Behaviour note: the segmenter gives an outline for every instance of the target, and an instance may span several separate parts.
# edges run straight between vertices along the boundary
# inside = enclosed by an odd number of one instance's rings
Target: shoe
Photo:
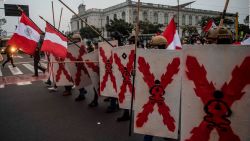
[[[2,63],[2,68],[4,68],[4,65]]]
[[[14,64],[13,68],[16,67]]]
[[[47,89],[51,91],[53,92],[56,92],[57,90],[58,89],[54,87],[50,87],[50,88]]]
[[[83,95],[79,95],[76,99],[75,97],[75,101],[80,101],[85,100],[85,96]]]
[[[71,92],[65,91],[63,92],[63,96],[67,96],[72,95]]]
[[[118,118],[117,117],[117,122],[128,121],[130,120],[130,117],[128,116],[123,116]]]
[[[46,81],[45,83],[44,81],[44,84],[51,85],[51,82],[50,81]]]
[[[93,101],[89,104],[87,105],[90,107],[97,107],[98,106],[98,102]]]
[[[110,98],[108,97],[104,99],[104,102],[109,102],[110,100]]]

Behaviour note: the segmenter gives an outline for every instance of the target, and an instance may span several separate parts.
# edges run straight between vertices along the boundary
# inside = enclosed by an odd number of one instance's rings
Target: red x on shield
[[[108,81],[108,76],[110,76],[111,81],[113,85],[113,87],[115,90],[116,92],[117,90],[117,88],[115,78],[113,74],[112,69],[113,59],[111,55],[108,60],[108,58],[107,58],[103,49],[101,48],[99,49],[100,53],[100,58],[101,56],[102,60],[105,64],[105,73],[103,77],[103,81],[100,84],[100,88],[101,86],[100,90],[103,91],[105,89],[107,81]]]
[[[119,97],[119,102],[122,103],[123,103],[123,102],[125,98],[125,94],[127,90],[127,85],[131,94],[132,94],[132,86],[133,88],[131,81],[131,73],[132,73],[135,51],[133,50],[132,49],[129,55],[128,62],[125,67],[121,61],[121,60],[115,52],[114,54],[114,58],[116,65],[117,63],[118,68],[121,73],[123,77],[123,81],[121,86],[120,89],[121,89],[118,95]]]
[[[235,134],[230,126],[231,121],[228,118],[231,116],[232,112],[230,108],[234,102],[241,99],[244,94],[243,89],[246,85],[250,84],[250,57],[246,57],[241,65],[235,67],[232,73],[232,78],[228,84],[226,81],[220,90],[216,90],[213,83],[208,81],[206,77],[207,73],[204,66],[200,66],[196,58],[188,55],[186,63],[187,69],[187,76],[189,80],[193,81],[195,88],[194,88],[196,95],[200,98],[204,105],[204,111],[206,114],[203,119],[199,126],[194,128],[191,132],[192,136],[185,141],[209,141],[211,131],[215,128],[218,133],[219,137],[219,141],[240,141],[240,138]]]
[[[78,86],[80,84],[81,80],[82,71],[83,69],[84,73],[88,75],[88,72],[83,62],[78,62],[80,63],[76,63],[77,73],[76,71],[75,78],[75,85]],[[68,52],[67,54],[67,58],[68,58],[72,61],[83,61],[83,59],[82,58],[85,53],[86,53],[85,48],[84,46],[81,46],[79,50],[79,54],[76,59],[72,54]]]
[[[146,123],[148,119],[148,115],[153,112],[154,108],[154,105],[157,104],[159,113],[161,116],[162,114],[164,126],[165,124],[169,130],[173,132],[175,131],[175,122],[174,118],[170,115],[170,109],[167,105],[164,100],[165,90],[169,84],[171,84],[173,76],[179,72],[180,59],[178,58],[174,58],[172,62],[166,67],[166,73],[165,73],[161,76],[161,80],[155,80],[155,76],[150,72],[150,66],[145,60],[143,57],[138,57],[138,62],[139,66],[138,67],[143,76],[143,79],[148,86],[150,95],[149,98],[148,102],[143,106],[143,111],[137,115],[136,125],[137,127],[141,127]]]
[[[60,79],[62,73],[63,71],[63,73],[66,77],[67,80],[71,82],[72,82],[71,76],[70,75],[66,69],[65,67],[65,63],[62,63],[65,59],[55,57],[56,61],[61,62],[57,64],[59,65],[59,67],[56,74],[56,81],[57,83]]]

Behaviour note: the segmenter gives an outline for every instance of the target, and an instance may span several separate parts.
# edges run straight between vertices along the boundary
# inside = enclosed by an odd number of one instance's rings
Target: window
[[[136,23],[137,15],[137,11],[135,9],[133,12],[133,23]]]
[[[165,13],[164,18],[165,24],[168,24],[168,19],[169,21],[168,17],[169,19],[168,14],[169,13]]]
[[[199,23],[199,17],[197,16],[196,15],[195,20],[196,25],[200,24]]]
[[[190,15],[189,18],[189,25],[192,25],[192,15]]]
[[[110,22],[109,21],[109,16],[107,16],[106,19],[106,23],[108,26]]]
[[[114,19],[117,19],[117,14],[114,14]]]
[[[148,15],[147,11],[144,11],[143,14],[143,21],[147,21],[148,19]]]
[[[182,25],[186,25],[186,15],[182,15]]]
[[[158,13],[154,13],[154,24],[157,24],[158,22]]]
[[[122,14],[122,18],[125,22],[126,20],[126,14],[123,10]]]

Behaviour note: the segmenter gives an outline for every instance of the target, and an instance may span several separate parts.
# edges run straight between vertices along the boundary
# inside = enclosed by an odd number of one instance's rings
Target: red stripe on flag
[[[164,32],[162,34],[167,40],[169,44],[173,42],[172,41],[174,40],[174,38],[176,31],[176,26],[174,20],[174,19],[173,17],[169,24],[166,28]]]
[[[51,26],[51,25],[47,23],[46,28],[46,32],[47,32],[55,34],[61,38],[62,40],[67,42],[68,41],[67,37],[66,37],[59,32],[55,30],[55,28]]]
[[[44,40],[43,45],[41,49],[41,51],[53,53],[52,54],[57,57],[64,58],[67,56],[67,49],[63,46],[54,42],[53,42],[49,40]]]
[[[22,23],[33,28],[35,30],[40,34],[42,33],[42,32],[38,26],[33,22],[32,22],[23,12],[20,20],[20,23]]]

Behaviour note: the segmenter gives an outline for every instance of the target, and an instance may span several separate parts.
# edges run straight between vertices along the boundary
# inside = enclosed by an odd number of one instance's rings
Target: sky
[[[70,19],[73,14],[57,0],[5,0],[0,0],[0,8],[4,8],[4,4],[16,4],[29,5],[29,11],[30,17],[43,31],[45,27],[45,22],[40,19],[39,15],[45,18],[49,22],[53,23],[52,9],[51,6],[53,1],[55,14],[56,27],[58,27],[61,8],[63,8],[62,20],[60,30],[69,31],[70,29]],[[78,8],[79,4],[83,3],[86,5],[86,9],[94,8],[98,8],[102,9],[127,1],[125,0],[61,0],[64,2],[71,8],[76,12],[78,12]],[[231,12],[234,13],[239,12],[239,22],[243,24],[243,20],[249,13],[249,0],[230,0],[227,12]],[[191,8],[202,9],[208,10],[223,11],[225,0],[209,0],[209,4],[207,0],[196,0],[196,2],[191,5]],[[1,27],[8,32],[8,35],[11,35],[14,31],[19,19],[18,17],[5,17],[3,9],[0,9],[0,18],[7,18],[7,24]],[[177,0],[141,0],[141,2],[160,4],[167,5],[177,5]],[[191,1],[193,0],[179,0],[180,4]]]

